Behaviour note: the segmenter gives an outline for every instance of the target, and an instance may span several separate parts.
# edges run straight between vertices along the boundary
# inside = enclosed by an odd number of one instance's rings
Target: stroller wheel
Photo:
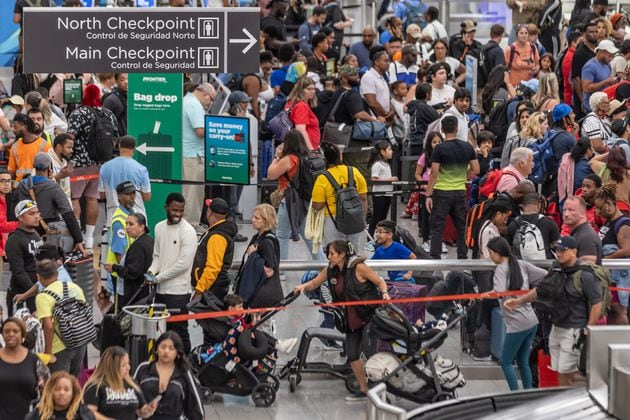
[[[259,383],[253,388],[252,392],[251,397],[253,401],[257,407],[269,407],[275,401],[276,397],[276,392],[271,384],[265,383]]]
[[[280,386],[280,381],[276,375],[269,375],[268,377],[267,375],[266,382],[268,383],[273,387],[276,392],[279,390]]]
[[[289,384],[289,388],[291,393],[294,393],[297,387],[301,381],[302,380],[301,375],[301,374],[297,372],[295,373],[291,373],[288,378]]]
[[[208,404],[212,402],[213,397],[213,393],[211,389],[207,387],[202,387],[201,392],[202,390],[202,396],[203,402],[204,404]]]
[[[346,375],[344,379],[346,388],[350,393],[354,393],[360,391],[360,386],[357,380],[354,375],[355,374],[348,374],[350,375]]]

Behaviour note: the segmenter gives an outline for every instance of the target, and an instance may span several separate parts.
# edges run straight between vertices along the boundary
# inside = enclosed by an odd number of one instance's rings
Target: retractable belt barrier
[[[530,290],[519,290],[517,291],[495,292],[475,293],[434,296],[385,300],[371,300],[344,302],[322,303],[316,303],[305,305],[296,305],[248,309],[227,311],[223,311],[177,315],[171,316],[166,322],[181,322],[191,320],[205,319],[234,316],[239,315],[272,312],[278,312],[290,309],[321,307],[346,307],[371,305],[394,304],[445,301],[477,300],[492,299],[517,296],[525,294]],[[611,291],[630,291],[630,288],[626,288],[610,287]]]

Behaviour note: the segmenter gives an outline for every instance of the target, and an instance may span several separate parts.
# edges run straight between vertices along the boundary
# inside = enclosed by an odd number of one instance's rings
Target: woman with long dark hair
[[[141,292],[138,291],[143,287],[145,280],[144,275],[148,270],[152,264],[154,241],[149,234],[146,217],[141,213],[136,213],[128,216],[126,230],[130,238],[134,240],[127,250],[120,264],[104,264],[105,270],[110,273],[115,272],[120,278],[124,279],[124,289],[122,306],[132,304],[131,299],[135,296],[135,300],[145,297],[148,293],[147,289]]]
[[[532,377],[529,362],[529,357],[531,350],[531,345],[538,326],[538,320],[532,307],[529,303],[510,311],[504,309],[503,304],[506,298],[499,298],[501,310],[507,331],[504,341],[500,361],[502,369],[511,390],[518,390],[518,382],[513,366],[513,361],[516,360],[520,372],[523,389],[532,389]],[[524,260],[518,260],[512,253],[508,243],[503,237],[494,237],[487,243],[490,259],[497,265],[493,277],[493,291],[498,292],[528,290],[545,277],[547,272]]]
[[[299,239],[292,232],[292,226],[285,197],[286,189],[295,187],[299,189],[299,183],[295,181],[299,173],[299,166],[301,158],[307,156],[309,152],[306,140],[301,132],[295,129],[291,129],[285,136],[284,142],[276,148],[275,156],[268,169],[268,179],[273,180],[278,180],[278,189],[274,193],[277,197],[272,197],[272,204],[277,207],[277,218],[278,224],[276,229],[276,233],[280,246],[280,256],[281,260],[285,260],[289,259],[289,240],[293,237],[297,240]],[[313,258],[319,260],[324,260],[325,258],[322,251],[312,252],[312,241],[306,239],[304,234],[305,226],[305,217],[297,225],[299,235],[304,241]],[[303,203],[305,210],[310,203]]]
[[[590,141],[587,137],[581,137],[576,143],[571,152],[563,155],[559,168],[557,176],[558,186],[558,197],[561,204],[565,199],[574,195],[576,190],[580,188],[585,177],[593,173],[589,163],[590,158],[594,155]]]
[[[326,245],[326,253],[329,263],[315,278],[294,288],[294,292],[299,294],[316,289],[326,281],[334,302],[372,300],[381,298],[385,300],[390,300],[385,281],[364,263],[365,258],[357,256],[351,243],[341,240],[336,240]],[[363,362],[360,356],[363,349],[369,356],[369,350],[364,349],[364,338],[365,326],[370,322],[375,306],[358,305],[344,307],[346,326],[346,352],[354,374],[360,386],[360,391],[347,397],[347,401],[357,401],[365,398],[368,389]]]
[[[505,102],[515,96],[516,96],[516,91],[513,85],[511,84],[507,67],[503,65],[500,65],[491,70],[488,76],[488,80],[483,90],[482,99],[482,107],[487,116],[497,104],[501,102]]]
[[[589,163],[593,172],[601,178],[603,183],[612,182],[616,184],[616,189],[617,205],[620,211],[626,216],[630,215],[630,170],[627,166],[626,153],[621,147],[612,147],[609,152],[594,157]]]
[[[433,42],[431,49],[433,50],[433,54],[429,57],[429,61],[431,64],[440,63],[445,63],[449,65],[450,70],[449,79],[453,81],[453,86],[461,84],[465,81],[466,69],[458,59],[449,55],[449,48],[448,41],[444,39],[438,39]]]
[[[202,420],[204,416],[204,410],[201,398],[190,369],[190,365],[184,349],[184,345],[178,334],[172,331],[167,331],[158,338],[155,347],[155,360],[151,362],[144,362],[138,366],[134,378],[139,385],[146,401],[154,401],[159,398],[155,412],[151,418],[162,420],[177,420],[183,417],[190,420]]]

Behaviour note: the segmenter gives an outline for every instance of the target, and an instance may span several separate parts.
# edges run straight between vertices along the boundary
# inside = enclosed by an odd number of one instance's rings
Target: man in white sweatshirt
[[[172,193],[167,196],[165,208],[167,215],[167,219],[160,222],[155,226],[155,240],[152,263],[148,271],[149,276],[154,275],[157,286],[156,301],[167,305],[168,308],[176,308],[185,314],[186,306],[189,301],[191,290],[190,272],[197,246],[197,238],[195,230],[183,217],[185,206],[185,199],[181,193]],[[177,332],[182,338],[187,354],[190,350],[190,341],[187,322],[168,323],[168,329]]]

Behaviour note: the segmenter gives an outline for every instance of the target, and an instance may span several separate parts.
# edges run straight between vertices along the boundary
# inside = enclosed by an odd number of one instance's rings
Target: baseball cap
[[[222,215],[227,215],[228,211],[229,211],[229,207],[227,203],[224,199],[220,198],[214,198],[212,199],[207,199],[205,202],[209,209],[214,213]]]
[[[422,30],[421,29],[417,24],[410,24],[407,28],[405,33],[415,39],[417,39],[421,37]]]
[[[627,100],[622,101],[616,100],[618,99],[613,99],[610,103],[610,110],[608,114],[609,118],[610,117],[619,113],[626,112],[627,108]]]
[[[563,103],[556,105],[553,109],[552,113],[553,121],[556,122],[560,121],[564,118],[570,115],[570,114],[573,110],[570,106],[564,103]]]
[[[16,205],[15,209],[15,213],[16,217],[18,217],[26,213],[32,209],[37,207],[37,203],[31,200],[22,200]]]
[[[338,70],[339,76],[341,77],[348,76],[352,76],[358,74],[358,69],[353,66],[349,64],[345,64],[341,66],[340,66]]]
[[[136,192],[136,188],[134,184],[130,181],[124,181],[116,186],[116,190],[117,194],[125,194],[134,193]]]
[[[52,165],[52,160],[48,153],[40,152],[35,155],[34,160],[34,168],[37,170],[42,170],[50,168]]]
[[[243,102],[247,102],[251,101],[251,97],[248,96],[248,95],[241,91],[234,91],[229,95],[228,100],[229,104],[232,105]]]
[[[615,47],[614,43],[610,40],[605,39],[605,40],[600,41],[598,45],[595,49],[595,53],[601,50],[606,51],[612,54],[615,54],[620,51]]]
[[[559,250],[561,251],[569,249],[577,249],[577,241],[571,236],[562,236],[559,240],[554,243],[553,246],[554,250]]]
[[[521,82],[521,85],[526,87],[535,93],[537,93],[539,88],[539,80],[537,79],[529,79],[531,80]]]
[[[462,31],[467,33],[468,32],[476,31],[476,24],[474,21],[470,20],[465,20],[461,23],[461,27]]]
[[[25,104],[24,100],[21,96],[17,95],[13,95],[7,99],[7,101],[15,105],[19,105],[22,106]]]

